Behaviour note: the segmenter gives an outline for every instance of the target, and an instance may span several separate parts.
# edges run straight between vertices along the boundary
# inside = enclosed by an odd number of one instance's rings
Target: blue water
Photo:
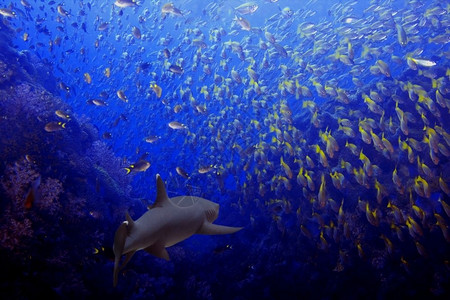
[[[145,0],[132,7],[121,8],[109,1],[29,1],[1,2],[0,84],[1,186],[0,251],[5,272],[1,275],[1,295],[6,299],[111,297],[121,299],[248,299],[448,297],[450,280],[449,262],[450,148],[449,6],[441,1],[252,1],[254,12],[236,9],[243,1],[174,1],[172,5],[182,13],[161,13],[166,2]],[[245,228],[230,235],[211,236],[195,235],[167,249],[172,260],[166,261],[139,250],[119,275],[117,288],[112,286],[114,233],[129,212],[134,221],[144,214],[156,198],[155,174],[160,174],[166,185],[168,196],[189,195],[208,199],[221,205],[217,224]],[[186,128],[173,130],[168,123],[179,122]],[[172,64],[183,68],[181,75],[169,70]],[[162,89],[161,98],[150,85],[154,84]],[[145,141],[150,135],[159,137],[153,144]],[[118,97],[119,89],[127,96],[127,103]],[[91,104],[95,98],[106,106]],[[56,116],[57,109],[69,117]],[[148,168],[135,167],[144,161]]]

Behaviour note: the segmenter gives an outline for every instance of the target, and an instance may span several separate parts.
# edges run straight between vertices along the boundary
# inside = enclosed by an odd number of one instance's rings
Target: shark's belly
[[[201,216],[190,215],[192,216],[185,216],[182,218],[179,217],[166,225],[165,232],[162,236],[164,239],[164,243],[167,248],[182,241],[197,233],[202,224],[204,220],[199,217]]]

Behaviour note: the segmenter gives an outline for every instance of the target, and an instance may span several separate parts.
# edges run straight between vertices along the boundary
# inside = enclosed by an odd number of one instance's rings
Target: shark
[[[217,219],[219,211],[219,204],[203,198],[192,196],[179,196],[171,198],[167,197],[166,187],[161,177],[158,173],[156,176],[156,183],[157,193],[155,203],[139,219],[133,220],[127,211],[125,216],[126,220],[117,228],[114,238],[113,250],[115,256],[113,280],[114,287],[117,285],[119,273],[131,259],[136,251],[143,250],[152,255],[167,260],[171,260],[166,248],[176,244],[186,239],[195,234],[214,235],[231,234],[240,230],[244,227],[229,227],[212,223]],[[123,255],[126,255],[121,265],[120,262]]]

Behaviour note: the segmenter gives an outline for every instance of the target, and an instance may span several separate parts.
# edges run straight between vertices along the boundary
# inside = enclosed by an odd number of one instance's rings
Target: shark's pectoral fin
[[[117,280],[118,276],[120,259],[122,255],[125,243],[126,238],[128,234],[128,222],[126,221],[120,225],[115,234],[113,249],[115,256],[114,272],[113,281],[114,286],[118,285],[117,284]]]
[[[114,275],[113,284],[114,288],[117,284],[118,280],[118,275],[119,271],[123,269],[131,259],[136,251],[132,251],[132,252],[127,253],[125,258],[122,264],[119,267],[120,256],[118,260],[116,256],[116,261],[114,267]]]
[[[126,217],[127,221],[125,221],[120,225],[115,234],[113,247],[113,251],[115,255],[114,273],[113,278],[113,282],[114,288],[117,284],[118,278],[118,273],[120,269],[124,268],[133,255],[135,251],[128,253],[123,263],[119,267],[120,260],[123,253],[126,239],[134,225],[134,222],[130,216],[128,212],[126,212]]]
[[[144,249],[146,252],[150,254],[159,258],[162,258],[168,261],[170,260],[169,254],[163,244],[156,243],[156,244],[150,246]]]
[[[135,253],[137,251],[132,251],[128,253],[127,253],[125,258],[119,269],[119,271],[123,269],[131,259]]]
[[[244,227],[232,227],[220,225],[213,224],[205,221],[197,233],[198,234],[212,235],[229,234],[236,232],[242,229]]]

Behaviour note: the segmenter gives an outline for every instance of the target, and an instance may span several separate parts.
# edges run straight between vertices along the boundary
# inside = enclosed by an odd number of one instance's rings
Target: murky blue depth
[[[16,0],[0,2],[0,246],[1,257],[0,296],[6,299],[62,298],[167,299],[287,299],[447,298],[450,292],[450,83],[450,5],[442,1],[289,1],[285,0],[233,1],[141,1],[121,0],[91,1]],[[165,181],[169,197],[188,195],[204,198],[220,204],[219,224],[245,228],[230,235],[197,235],[168,248],[169,262],[140,250],[119,274],[117,287],[113,288],[114,234],[128,212],[135,221],[149,209],[156,198],[156,173]]]

